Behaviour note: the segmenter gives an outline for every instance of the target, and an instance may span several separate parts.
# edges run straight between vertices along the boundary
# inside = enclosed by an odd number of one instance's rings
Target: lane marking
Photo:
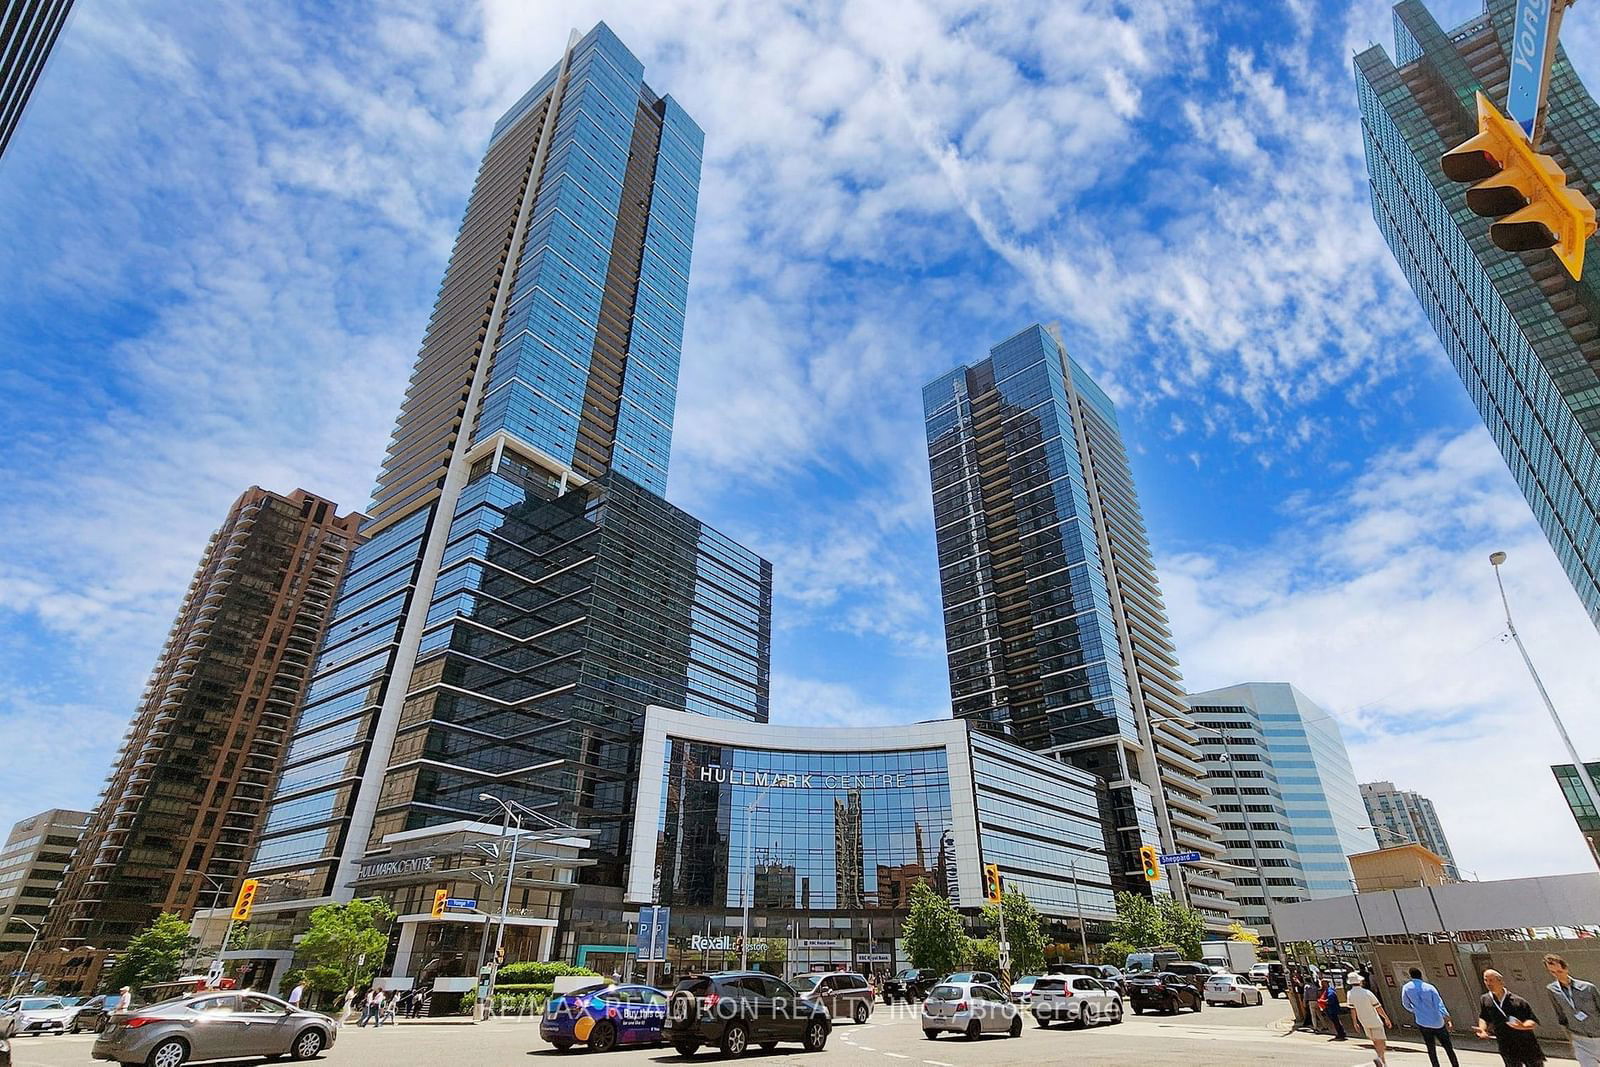
[[[869,1046],[860,1045],[855,1046],[861,1050],[868,1051],[878,1051],[874,1048]]]
[[[909,1057],[902,1054],[887,1051],[883,1054],[889,1057],[903,1059],[908,1059]]]
[[[931,1065],[931,1067],[953,1067],[955,1065],[946,1063],[942,1061],[923,1060],[924,1065],[925,1064]]]

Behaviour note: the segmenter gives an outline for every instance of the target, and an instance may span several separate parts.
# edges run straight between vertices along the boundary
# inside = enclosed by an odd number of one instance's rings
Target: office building
[[[379,481],[364,544],[345,580],[254,865],[263,887],[252,928],[292,931],[315,904],[380,890],[400,909],[406,955],[440,960],[442,978],[474,974],[477,931],[430,916],[432,867],[405,866],[454,832],[469,836],[500,810],[479,798],[485,793],[585,828],[583,869],[530,886],[520,958],[571,957],[579,944],[619,944],[628,934],[622,896],[645,706],[656,701],[708,716],[758,722],[768,716],[772,566],[664,500],[703,135],[677,104],[646,86],[641,64],[603,24],[571,41],[560,61],[495,125]]]
[[[1423,846],[1443,860],[1447,876],[1452,879],[1459,878],[1454,858],[1433,804],[1431,800],[1415,792],[1397,789],[1393,782],[1382,781],[1361,784],[1359,788],[1367,815],[1367,823],[1374,827],[1380,847],[1408,842]]]
[[[668,954],[675,968],[737,966],[742,905],[752,903],[751,938],[790,946],[787,961],[756,960],[780,972],[839,966],[886,972],[910,965],[900,934],[914,883],[928,884],[976,922],[982,896],[982,864],[997,863],[1008,886],[1022,890],[1047,922],[1053,940],[1076,944],[1079,915],[1091,923],[1114,919],[1113,878],[1105,856],[1099,797],[1108,788],[1097,776],[990,736],[959,718],[871,729],[775,726],[651,707],[646,718],[627,900],[671,907]],[[577,961],[604,971],[623,961],[591,951]],[[949,872],[926,866],[935,853]]]
[[[63,809],[52,809],[16,822],[0,851],[0,958],[9,964],[4,973],[9,975],[33,941],[36,927],[42,929],[72,854],[90,817],[90,813]]]
[[[1563,796],[1596,863],[1600,865],[1600,811],[1596,811],[1592,800],[1578,777],[1575,765],[1571,764],[1553,765],[1553,771]],[[1586,763],[1591,782],[1600,783],[1600,763]]]
[[[61,887],[45,938],[52,948],[91,944],[101,949],[119,948],[163,911],[190,916],[199,908],[231,900],[261,828],[266,803],[281,764],[295,710],[309,679],[313,657],[357,534],[359,515],[338,515],[337,504],[299,489],[285,496],[253,486],[236,500],[202,557]]]
[[[1174,869],[1154,890],[1174,889],[1202,912],[1213,929],[1225,929],[1231,917],[1230,884],[1204,865],[1220,856],[1210,795],[1185,716],[1184,690],[1115,407],[1049,330],[1035,324],[992,348],[987,359],[949,371],[923,388],[938,555],[954,715],[1004,739],[1093,772],[1110,786],[1104,819],[1116,888],[1149,893],[1137,852],[1142,844],[1158,845],[1163,852],[1199,852],[1202,863]]]
[[[1352,873],[1347,857],[1376,849],[1373,832],[1363,829],[1367,816],[1337,721],[1289,683],[1253,682],[1190,695],[1191,719],[1202,727],[1200,743],[1225,840],[1225,861],[1246,869],[1230,873],[1243,913],[1240,920],[1271,937],[1268,906],[1260,891],[1256,856],[1266,875],[1273,906],[1351,893]]]
[[[1439,157],[1476,133],[1475,91],[1482,90],[1499,106],[1504,105],[1517,0],[1487,0],[1483,14],[1447,32],[1418,0],[1405,0],[1394,7],[1395,58],[1375,45],[1355,57],[1356,78],[1374,217],[1590,617],[1600,626],[1600,270],[1600,244],[1591,238],[1586,276],[1574,282],[1550,252],[1507,253],[1495,248],[1489,236],[1490,220],[1475,216],[1465,204],[1466,187],[1444,178]],[[1550,75],[1547,122],[1540,148],[1562,164],[1574,189],[1600,201],[1600,109],[1579,80],[1563,49],[1558,48]]]
[[[30,96],[38,82],[58,36],[69,15],[73,0],[0,0],[0,158],[3,154],[21,118]]]

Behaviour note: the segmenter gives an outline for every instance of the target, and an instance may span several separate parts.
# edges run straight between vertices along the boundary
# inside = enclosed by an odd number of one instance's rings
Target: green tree
[[[1201,947],[1206,931],[1203,917],[1197,910],[1171,897],[1161,898],[1159,905],[1164,935],[1163,940],[1176,946],[1185,959],[1198,960],[1202,951]]]
[[[1002,906],[986,905],[981,912],[991,938],[998,940],[1000,932],[1000,907],[1004,908],[1005,934],[1010,946],[1010,970],[1016,974],[1032,974],[1043,968],[1047,943],[1041,918],[1024,893],[1017,889],[1009,889],[1004,892]]]
[[[1138,946],[1128,942],[1117,940],[1108,941],[1102,948],[1100,955],[1100,962],[1122,968],[1126,966],[1127,956],[1137,951]]]
[[[993,936],[982,938],[964,937],[964,966],[968,969],[976,971],[987,971],[998,975],[1001,969],[998,943]]]
[[[960,916],[947,900],[922,881],[912,887],[909,902],[909,912],[902,926],[902,934],[912,965],[942,974],[952,973],[963,965],[967,951],[967,939]]]
[[[198,938],[190,936],[189,925],[178,913],[161,913],[151,925],[132,938],[103,983],[113,990],[127,985],[136,993],[145,985],[173,981],[182,975],[185,963],[189,960],[198,944]]]
[[[1118,892],[1114,900],[1118,917],[1115,924],[1116,939],[1133,945],[1136,949],[1149,948],[1164,943],[1167,939],[1162,913],[1158,905],[1149,898],[1129,892]]]
[[[297,962],[303,965],[303,976],[308,986],[317,991],[338,995],[351,986],[362,986],[369,982],[383,962],[388,939],[388,929],[397,914],[384,902],[376,897],[320,906],[310,913],[308,930],[297,949]]]

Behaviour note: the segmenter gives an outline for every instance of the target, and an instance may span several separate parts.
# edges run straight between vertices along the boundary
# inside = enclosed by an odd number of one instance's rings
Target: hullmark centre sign
[[[824,774],[813,772],[793,773],[731,769],[711,765],[699,767],[699,780],[703,782],[744,786],[813,789],[859,789],[904,788],[910,785],[911,774],[904,772],[890,773]]]

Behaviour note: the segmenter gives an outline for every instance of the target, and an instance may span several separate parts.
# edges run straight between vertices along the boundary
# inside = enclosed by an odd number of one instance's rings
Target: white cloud
[[[1260,551],[1193,551],[1160,561],[1166,596],[1191,692],[1249,680],[1291,681],[1341,720],[1360,780],[1389,779],[1434,799],[1459,862],[1486,878],[1569,872],[1587,868],[1587,854],[1548,767],[1568,759],[1513,646],[1502,641],[1503,619],[1487,554],[1498,548],[1509,552],[1506,576],[1523,635],[1581,752],[1600,753],[1600,732],[1591,710],[1600,675],[1593,628],[1484,430],[1475,428],[1457,436],[1434,436],[1381,456],[1336,497],[1313,503],[1295,501],[1289,531]]]

